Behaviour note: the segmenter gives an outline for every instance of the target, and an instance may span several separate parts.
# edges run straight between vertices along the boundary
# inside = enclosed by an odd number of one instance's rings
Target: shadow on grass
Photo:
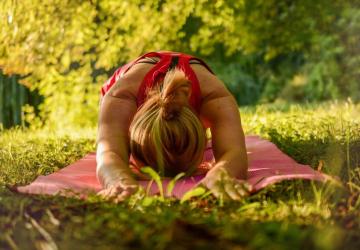
[[[338,176],[345,182],[348,182],[350,173],[360,166],[360,140],[345,141],[341,139],[336,140],[335,138],[331,137],[324,139],[319,139],[312,136],[306,139],[290,136],[286,136],[274,129],[270,129],[268,133],[270,140],[274,143],[284,152],[294,158],[297,162],[310,165],[316,169],[320,166],[322,171],[328,174]],[[360,183],[356,184],[360,185]]]
[[[335,192],[330,192],[328,196],[323,195],[317,205],[313,188],[319,191],[328,188],[324,184],[299,181],[286,181],[267,188],[241,202],[229,202],[220,207],[218,201],[212,198],[201,201],[196,200],[180,205],[178,201],[154,203],[150,206],[130,205],[129,201],[120,204],[64,198],[59,196],[32,196],[14,193],[4,188],[0,188],[0,231],[4,232],[0,238],[0,248],[9,248],[11,242],[21,249],[38,249],[40,245],[50,246],[53,242],[60,249],[190,249],[334,249],[356,249],[360,243],[360,239],[356,234],[359,225],[354,224],[352,228],[346,228],[344,218],[340,214],[337,222],[327,213],[333,200],[343,196]]]

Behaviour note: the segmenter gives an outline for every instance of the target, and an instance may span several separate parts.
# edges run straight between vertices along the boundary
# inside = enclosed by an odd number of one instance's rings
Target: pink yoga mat
[[[269,185],[283,180],[296,179],[304,179],[322,181],[328,180],[328,176],[324,174],[314,170],[309,166],[296,163],[294,160],[282,152],[272,143],[257,136],[247,136],[246,141],[247,151],[249,160],[248,181],[253,187],[252,192],[256,192],[261,189]],[[89,192],[99,192],[102,188],[96,177],[96,162],[95,153],[90,153],[78,161],[52,174],[45,176],[38,176],[33,183],[26,186],[17,187],[17,191],[23,193],[56,195],[54,194],[67,195],[74,193],[85,194]],[[203,174],[185,178],[178,181],[173,189],[172,196],[180,198],[188,191],[196,185],[204,176]],[[208,147],[205,152],[204,159],[210,161],[214,160],[211,147]],[[150,194],[154,195],[158,193],[158,188],[155,183],[151,183]],[[146,188],[149,184],[149,181],[140,180],[139,183]],[[163,179],[163,186],[165,193],[169,179]]]

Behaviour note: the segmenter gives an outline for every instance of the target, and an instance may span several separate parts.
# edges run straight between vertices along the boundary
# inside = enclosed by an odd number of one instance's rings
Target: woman
[[[98,194],[118,202],[133,194],[139,187],[133,176],[130,165],[140,168],[145,165],[154,167],[162,176],[174,175],[180,172],[193,173],[202,161],[206,142],[205,129],[210,128],[212,139],[212,145],[215,161],[201,183],[212,192],[215,196],[233,199],[241,199],[248,190],[245,180],[247,176],[247,157],[243,131],[236,101],[220,80],[216,77],[208,66],[201,60],[192,56],[181,53],[166,51],[148,53],[118,69],[102,88],[97,146],[97,176],[104,189]]]

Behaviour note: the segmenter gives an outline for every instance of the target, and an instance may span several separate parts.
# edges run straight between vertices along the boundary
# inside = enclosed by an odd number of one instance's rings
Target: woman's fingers
[[[123,191],[123,190],[124,189],[117,185],[113,186],[111,186],[99,192],[98,191],[98,196],[99,195],[105,199],[109,200],[114,198]]]
[[[98,195],[99,195],[104,199],[109,200],[113,199],[116,195],[115,196],[116,192],[115,191],[116,189],[112,187],[105,189],[99,192],[98,191]]]
[[[121,189],[117,186],[112,186],[109,191],[108,197],[109,196],[111,198],[116,196],[120,191],[121,193]]]
[[[249,195],[249,189],[246,187],[244,182],[239,182],[241,183],[235,183],[234,186],[237,191],[241,197],[244,197]]]
[[[233,200],[240,200],[243,196],[239,191],[238,187],[236,186],[234,182],[227,182],[224,186],[224,188],[229,197]]]
[[[215,183],[209,187],[208,188],[211,192],[216,198],[224,198],[226,197],[227,199],[227,195],[226,192],[225,192],[223,187],[218,183]]]
[[[110,194],[113,190],[113,189],[111,186],[110,188],[104,189],[98,192],[97,194],[102,197],[105,198],[109,196],[110,196]]]
[[[251,192],[253,188],[251,184],[244,180],[236,180],[238,183],[239,184],[248,192]]]
[[[198,185],[202,185],[208,188],[212,192],[215,197],[219,198],[235,200],[241,200],[243,197],[248,196],[251,190],[251,186],[245,181],[239,180],[225,175],[220,178],[214,181],[202,182]],[[97,193],[99,195],[108,200],[111,200],[117,203],[121,202],[136,192],[139,188],[139,184],[134,184],[130,182],[126,183],[121,182]]]
[[[133,193],[132,191],[128,191],[126,190],[124,191],[116,197],[114,198],[114,202],[117,203],[124,201],[126,198],[130,197]]]
[[[118,195],[117,196],[114,200],[114,202],[118,203],[123,201],[139,190],[139,185],[130,185],[126,186],[123,186],[123,188],[122,192]]]
[[[219,181],[217,186],[221,186],[220,191],[222,190],[226,195],[223,197],[227,197],[233,200],[240,200],[244,197],[248,196],[250,191],[250,187],[248,183],[246,181],[238,180],[234,178],[226,178],[225,180]]]
[[[129,183],[118,183],[105,189],[97,193],[99,195],[104,199],[113,201],[117,203],[123,201],[137,191],[139,187],[137,184]]]
[[[211,190],[214,193],[215,197],[219,198],[221,197],[222,199],[229,200],[233,199],[237,196],[233,196],[235,195],[233,191],[228,190],[228,188],[225,181],[225,183],[222,181],[218,181]]]
[[[241,200],[243,197],[248,196],[251,190],[251,186],[246,181],[237,179],[228,175],[225,171],[221,172],[220,170],[218,175],[209,177],[201,182],[204,186],[211,190],[214,196],[218,198],[223,197],[224,199]]]

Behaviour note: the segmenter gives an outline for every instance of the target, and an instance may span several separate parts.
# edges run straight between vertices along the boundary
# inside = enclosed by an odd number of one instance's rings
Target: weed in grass
[[[247,134],[258,134],[272,141],[285,152],[301,163],[308,164],[326,173],[338,174],[341,187],[331,182],[325,184],[305,181],[286,181],[270,186],[239,202],[221,202],[211,196],[194,198],[182,203],[177,200],[164,197],[163,202],[153,197],[151,202],[144,202],[147,196],[143,193],[139,193],[119,205],[103,201],[92,194],[85,200],[55,196],[30,196],[11,192],[4,186],[27,184],[40,174],[48,174],[69,164],[95,149],[95,137],[96,129],[87,129],[76,131],[18,130],[0,131],[0,212],[0,248],[36,249],[45,244],[53,244],[31,222],[31,218],[50,235],[53,241],[59,249],[181,249],[193,248],[212,249],[360,249],[360,189],[360,105],[350,103],[344,104],[332,103],[318,105],[264,105],[253,108],[247,107],[241,109],[243,123]]]

